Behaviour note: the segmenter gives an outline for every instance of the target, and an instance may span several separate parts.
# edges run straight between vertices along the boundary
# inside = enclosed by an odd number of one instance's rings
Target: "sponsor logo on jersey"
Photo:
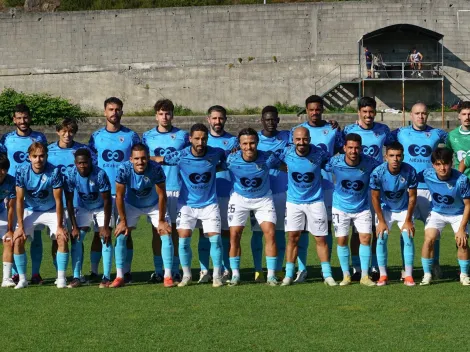
[[[437,194],[439,193],[434,193],[432,197],[436,202],[441,204],[450,205],[454,203],[454,199],[452,196]]]
[[[105,149],[102,154],[102,159],[107,162],[112,162],[110,161],[118,162],[122,162],[124,159],[124,152],[120,150],[112,151],[114,150]]]
[[[396,200],[400,199],[403,195],[405,191],[406,190],[400,190],[396,192],[386,191],[384,191],[385,197],[391,200]]]
[[[84,201],[87,202],[95,201],[97,200],[99,195],[98,192],[92,192],[88,193],[78,192],[79,198]]]
[[[302,182],[309,183],[313,182],[314,178],[315,178],[314,173],[310,172],[305,173],[293,172],[292,175],[292,177],[294,181],[300,183]]]
[[[193,173],[189,175],[189,180],[194,184],[209,183],[209,182],[211,179],[211,174],[210,172],[206,172],[201,174],[197,173]]]
[[[18,151],[13,154],[13,159],[14,159],[16,163],[22,163],[26,161],[28,161],[28,154],[21,151]]]
[[[375,145],[367,146],[363,145],[362,148],[362,150],[363,154],[367,155],[371,157],[376,157],[379,153],[379,147]]]
[[[33,198],[38,199],[44,199],[48,197],[49,195],[49,191],[47,190],[38,190],[40,191],[32,190],[27,190],[28,194]]]
[[[170,154],[171,153],[176,151],[177,150],[173,147],[164,148],[158,147],[159,148],[155,148],[154,152],[155,156],[161,156],[163,157]]]
[[[152,189],[152,187],[146,187],[148,188],[144,188],[140,190],[139,190],[132,188],[131,189],[133,193],[134,193],[136,197],[142,198],[143,197],[147,197],[150,193]]]
[[[364,187],[365,185],[363,184],[365,183],[360,180],[355,181],[343,180],[341,183],[342,187],[348,190],[361,191]]]
[[[413,144],[408,147],[408,151],[411,156],[418,157],[416,156],[429,157],[432,153],[432,147],[427,145],[421,146],[414,144]]]
[[[258,188],[262,183],[262,179],[260,178],[256,178],[256,177],[252,179],[244,177],[243,176],[240,180],[241,184],[245,187],[247,187]]]
[[[67,171],[68,169],[73,167],[74,165],[75,164],[66,165],[68,166],[60,164],[58,165],[57,166],[57,167],[62,175],[64,175]]]

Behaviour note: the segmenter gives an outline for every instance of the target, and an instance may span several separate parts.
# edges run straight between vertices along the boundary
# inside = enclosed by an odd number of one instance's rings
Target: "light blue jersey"
[[[4,180],[0,185],[0,213],[1,213],[6,210],[5,205],[5,200],[9,200],[17,198],[16,197],[16,186],[15,177],[12,176],[7,174]]]
[[[259,143],[257,147],[258,151],[271,152],[278,156],[286,148],[289,143],[289,131],[280,131],[273,137],[267,137],[263,135],[262,131],[259,131],[258,134],[259,139]],[[283,171],[276,169],[269,170],[270,188],[273,194],[282,193],[286,192],[287,188],[287,173]]]
[[[323,126],[315,127],[317,126],[311,126],[308,121],[307,121],[295,127],[291,131],[289,140],[293,145],[293,133],[296,128],[300,127],[304,127],[309,130],[311,141],[310,143],[318,147],[319,147],[331,157],[335,155],[337,152],[341,151],[344,144],[343,135],[339,129],[333,129],[328,122],[324,121]],[[323,190],[330,189],[334,188],[332,173],[322,170],[323,181],[322,186]]]
[[[149,149],[150,156],[164,156],[172,152],[181,150],[189,145],[189,136],[187,132],[173,126],[169,132],[159,132],[156,127],[144,133],[142,139],[142,143],[146,145]],[[166,191],[179,191],[181,186],[181,181],[179,177],[179,166],[174,166],[164,165],[162,166],[166,176]]]
[[[19,136],[15,130],[10,132],[6,134],[1,138],[0,142],[6,150],[7,155],[10,162],[10,166],[8,174],[14,176],[16,175],[16,170],[22,165],[26,162],[29,162],[28,155],[27,151],[30,145],[35,142],[39,142],[47,147],[47,142],[46,138],[44,134],[40,132],[33,131],[27,136]]]
[[[336,182],[333,195],[333,207],[347,213],[357,213],[365,210],[370,209],[368,194],[370,178],[372,172],[380,163],[374,158],[361,154],[360,157],[360,163],[356,166],[351,166],[346,163],[345,159],[345,155],[338,155],[331,158],[324,168],[328,171],[330,171],[336,176]]]
[[[75,165],[66,171],[64,179],[64,189],[70,193],[74,192],[74,201],[76,198],[78,207],[91,210],[104,207],[104,203],[100,193],[111,192],[111,187],[108,176],[103,170],[96,166],[93,166],[90,174],[86,177],[82,177],[78,171]]]
[[[216,169],[219,164],[222,169],[225,169],[225,154],[221,149],[208,146],[204,156],[194,156],[191,151],[191,145],[182,150],[171,153],[164,156],[164,163],[170,165],[178,165],[180,168],[180,174],[182,181],[181,191],[177,202],[182,205],[187,205],[193,208],[202,208],[217,203],[216,188]]]
[[[162,167],[156,162],[150,160],[148,163],[146,168],[142,174],[137,173],[134,169],[133,164],[129,161],[124,162],[119,168],[116,178],[116,183],[124,184],[126,187],[125,201],[129,204],[137,208],[143,208],[155,206],[160,201],[154,185],[165,183],[166,177]]]
[[[390,173],[387,161],[379,166],[372,172],[369,185],[371,189],[380,191],[381,199],[381,208],[393,212],[400,212],[408,209],[408,203],[409,199],[408,190],[417,188],[417,175],[415,169],[407,163],[402,162],[400,171],[395,175]]]
[[[343,129],[344,136],[351,133],[355,133],[361,136],[362,140],[362,152],[363,154],[374,158],[381,163],[383,160],[383,147],[389,144],[394,141],[394,138],[390,131],[389,127],[383,124],[379,123],[374,123],[372,129],[366,129],[362,128],[359,124],[355,123],[355,124],[348,125]]]
[[[402,127],[393,131],[392,133],[395,139],[403,145],[404,149],[404,161],[414,167],[417,173],[432,167],[431,158],[432,152],[437,148],[440,143],[445,143],[447,139],[447,134],[445,131],[428,126],[423,131],[414,129],[412,125],[408,126]],[[420,189],[427,189],[427,185],[423,182],[419,182],[418,187]]]
[[[269,173],[270,169],[278,168],[280,164],[279,158],[273,152],[265,152],[258,150],[256,160],[252,161],[244,161],[241,150],[229,155],[227,159],[227,168],[230,172],[234,183],[233,191],[246,198],[260,198],[271,194]]]
[[[98,166],[106,172],[110,180],[112,191],[111,189],[112,195],[115,195],[115,182],[117,170],[122,162],[129,160],[132,146],[140,142],[140,139],[137,133],[122,125],[118,132],[108,132],[105,127],[94,132],[91,136],[89,142],[89,146],[93,152],[97,155],[98,161]]]
[[[235,148],[239,145],[237,137],[236,137],[226,132],[221,136],[214,136],[209,133],[208,140],[208,145],[215,148],[219,148],[223,150],[226,155]],[[216,192],[218,197],[227,198],[230,196],[231,189],[233,188],[233,183],[229,171],[219,171],[216,175]]]
[[[321,173],[322,169],[329,159],[329,154],[319,147],[310,144],[310,152],[305,156],[298,155],[295,146],[290,146],[278,157],[287,165],[288,171],[288,180],[287,201],[296,204],[306,204],[323,201],[323,197],[322,178]]]
[[[447,180],[440,180],[433,168],[429,168],[418,173],[418,180],[421,182],[425,182],[431,194],[432,200],[432,211],[446,215],[462,215],[465,207],[463,200],[470,198],[470,180],[463,174],[452,168],[451,177]]]
[[[74,167],[74,155],[77,150],[82,148],[87,149],[90,151],[92,158],[92,162],[95,166],[97,163],[97,159],[95,154],[87,145],[74,141],[72,147],[68,148],[63,148],[59,146],[59,142],[55,142],[48,145],[48,162],[54,166],[58,168],[62,175],[66,175],[67,171]]]
[[[53,209],[56,205],[53,190],[63,187],[62,175],[60,173],[59,169],[47,162],[42,173],[35,173],[29,163],[22,166],[17,169],[16,178],[16,186],[25,189],[25,208],[34,211],[47,211]]]

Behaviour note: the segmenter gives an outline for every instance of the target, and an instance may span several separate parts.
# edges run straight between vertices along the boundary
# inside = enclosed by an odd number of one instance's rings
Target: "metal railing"
[[[443,75],[442,62],[421,62],[421,69],[418,69],[418,63],[404,62],[381,62],[373,65],[372,78],[379,79],[417,79],[421,80],[432,79],[442,79]]]
[[[350,82],[358,78],[358,64],[342,64],[344,65],[339,65],[334,68],[315,82],[314,85],[315,94],[322,95],[327,92],[333,88],[341,82]]]

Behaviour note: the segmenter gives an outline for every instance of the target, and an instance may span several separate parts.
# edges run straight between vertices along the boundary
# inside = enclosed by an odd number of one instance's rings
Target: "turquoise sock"
[[[470,260],[464,260],[458,259],[459,264],[461,273],[462,274],[468,275],[468,269],[470,261]]]
[[[102,247],[102,251],[99,256],[98,262],[99,264],[99,259],[101,259],[101,255],[102,253],[103,263],[103,276],[107,278],[108,279],[110,279],[111,275],[112,264],[113,250],[112,244],[105,244],[103,239],[101,239]],[[98,253],[96,252],[92,252],[91,256],[93,256],[93,253]],[[121,236],[118,237],[122,237],[122,234]]]
[[[297,259],[298,267],[299,271],[306,271],[307,269],[307,260],[309,241],[309,233],[307,232],[302,232],[299,239],[298,244],[298,254]]]
[[[58,271],[64,271],[64,273],[67,269],[68,261],[69,257],[69,253],[67,252],[59,252],[58,250],[57,255],[57,261]]]
[[[162,237],[161,235],[162,246],[161,253],[162,251],[162,256],[161,256],[164,268],[166,269],[170,269],[171,270],[173,265],[174,249],[172,240],[171,235],[163,235]]]
[[[200,229],[200,233],[198,245],[198,253],[200,266],[200,270],[203,271],[208,271],[209,269],[209,265],[210,251],[211,245],[209,239],[207,238],[203,235],[201,230]]]
[[[287,262],[286,265],[286,277],[288,277],[292,279],[294,278],[295,270],[295,264],[290,262]]]
[[[180,261],[179,256],[174,256],[173,258],[172,273],[175,274],[179,273]]]
[[[240,266],[240,256],[235,256],[237,257],[230,257],[230,265],[233,271],[234,270],[239,270]]]
[[[221,236],[222,235],[219,234],[209,237],[210,245],[210,256],[212,260],[214,269],[215,268],[220,268],[222,265],[222,243]]]
[[[71,250],[71,257],[72,263],[73,277],[76,278],[80,278],[81,271],[82,267],[83,249],[83,248],[82,244],[86,234],[86,231],[80,230],[79,239],[72,241]]]
[[[440,257],[440,238],[439,238],[435,240],[434,245],[434,253],[433,264],[435,265],[439,265]]]
[[[191,267],[192,257],[191,241],[191,237],[187,237],[189,238],[180,238],[179,241],[179,254],[181,265],[184,267]]]
[[[337,253],[340,263],[341,268],[344,274],[345,273],[349,273],[349,254],[350,256],[349,247],[347,246],[342,246],[338,245],[337,248]],[[353,262],[354,264],[354,259]]]
[[[423,258],[423,257],[421,258],[423,270],[425,274],[431,274],[431,270],[433,262],[433,258]]]
[[[30,251],[31,259],[32,271],[32,275],[39,274],[43,255],[43,244],[42,240],[41,231],[39,230],[34,230],[34,238],[32,242],[31,241]]]
[[[371,257],[371,247],[366,245],[360,244],[359,249],[359,254],[361,265],[361,270],[362,272],[367,271],[368,273]]]
[[[380,267],[386,267],[388,262],[388,249],[387,245],[388,241],[388,235],[385,231],[382,236],[377,238],[376,256],[378,265]]]
[[[97,267],[98,266],[100,262],[102,256],[102,252],[91,251],[90,254],[90,261],[92,264],[95,263]],[[103,241],[102,242],[103,244]]]
[[[277,257],[274,257],[266,256],[267,269],[270,270],[275,270],[277,266]]]
[[[401,241],[403,244],[403,262],[405,266],[413,266],[414,264],[414,239],[409,237],[407,232],[403,232],[401,237]]]
[[[154,255],[153,257],[154,267],[155,273],[162,275],[163,275],[163,261],[162,256],[158,256]],[[162,251],[163,253],[163,248]],[[163,247],[163,244],[162,245]]]
[[[282,271],[282,269],[284,261],[286,248],[286,236],[285,231],[281,230],[276,230],[275,233],[275,238],[277,250],[277,257],[276,266],[275,270],[279,272],[280,271]]]
[[[24,275],[26,274],[27,262],[27,258],[26,253],[22,253],[24,254],[14,254],[14,260],[18,273],[19,274]]]
[[[332,277],[332,271],[330,262],[329,261],[327,262],[321,262],[321,266],[322,272],[324,278]]]
[[[225,271],[227,271],[231,270],[231,267],[229,258],[230,242],[230,238],[222,236],[223,256],[223,266]]]
[[[353,268],[359,268],[361,265],[360,256],[356,255],[352,255],[351,257],[352,265]]]
[[[262,265],[263,243],[263,236],[262,232],[258,231],[253,231],[251,241],[251,248],[253,257],[254,267],[255,271],[259,271],[258,272],[262,271]]]
[[[115,247],[115,258],[116,268],[123,269],[125,268],[127,252],[127,239],[128,237],[121,234],[116,238]]]
[[[131,267],[133,258],[134,250],[132,249],[127,249],[125,265],[125,269],[127,271],[124,273],[130,273],[131,271]]]

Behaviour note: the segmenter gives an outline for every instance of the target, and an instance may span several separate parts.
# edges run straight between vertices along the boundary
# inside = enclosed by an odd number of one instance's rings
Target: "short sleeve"
[[[374,190],[380,190],[381,188],[381,181],[379,177],[379,174],[377,169],[376,169],[371,173],[370,178],[370,180],[369,187]]]
[[[53,189],[63,188],[63,179],[60,172],[59,168],[54,168],[53,172],[52,173],[52,185]]]
[[[19,167],[16,171],[15,180],[16,186],[21,188],[25,188],[25,183],[24,181],[26,169],[23,167]]]
[[[275,169],[279,168],[281,160],[279,158],[276,153],[269,153],[269,154],[267,157],[266,164],[269,169]]]
[[[410,166],[410,170],[408,184],[408,188],[411,189],[416,189],[418,186],[417,172],[416,171],[413,167]]]
[[[152,180],[153,184],[157,185],[160,184],[165,183],[166,179],[166,177],[162,167],[160,165],[156,164],[152,164]]]
[[[104,193],[110,191],[111,189],[111,185],[108,177],[106,173],[102,170],[100,170],[100,171],[98,174],[98,185],[100,193]]]
[[[8,199],[14,199],[16,198],[16,194],[15,181],[13,177],[11,177],[9,182],[10,184],[10,191],[8,195]]]
[[[143,144],[148,147],[146,133],[144,133],[142,137],[142,144]]]
[[[423,183],[425,182],[424,173],[426,170],[427,169],[420,171],[416,176],[417,182]]]
[[[184,137],[183,135],[184,141],[184,147],[186,147],[190,145],[189,138],[189,134],[186,132],[184,132]]]
[[[465,175],[461,175],[459,178],[459,187],[460,193],[463,199],[469,199],[470,197],[470,184],[469,180]]]
[[[75,187],[75,177],[73,177],[72,169],[71,169],[67,171],[65,175],[64,186],[64,190],[69,193],[71,193],[74,191]]]
[[[342,132],[338,129],[336,129],[335,132],[335,151],[333,152],[337,152],[343,148],[344,144],[344,137]]]
[[[440,143],[446,144],[448,139],[448,133],[440,129],[439,130],[439,139]]]
[[[88,146],[96,155],[97,152],[97,150],[95,144],[94,132],[90,137],[89,141]]]
[[[464,163],[467,168],[470,167],[470,154],[469,154],[465,157],[464,162]]]
[[[133,132],[132,139],[132,146],[134,146],[136,144],[140,143],[140,139],[139,135],[135,132]]]
[[[44,134],[40,133],[38,136],[38,138],[37,142],[39,142],[45,146],[47,147],[48,144],[46,136]]]
[[[7,152],[7,151],[4,145],[2,144],[0,144],[0,153],[6,154]]]
[[[124,184],[128,184],[127,183],[129,176],[129,170],[127,166],[129,164],[121,164],[119,167],[115,180],[116,183]]]

